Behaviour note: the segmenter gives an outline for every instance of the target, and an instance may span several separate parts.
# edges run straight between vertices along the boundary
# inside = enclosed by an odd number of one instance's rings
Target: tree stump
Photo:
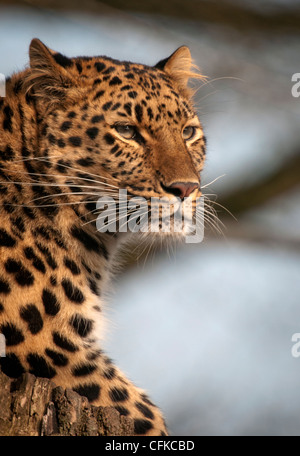
[[[0,436],[130,436],[134,435],[134,427],[133,420],[125,416],[121,416],[113,407],[97,407],[90,404],[86,398],[81,396],[72,390],[59,387],[49,380],[44,378],[39,378],[27,373],[23,375],[18,379],[11,379],[0,371]]]

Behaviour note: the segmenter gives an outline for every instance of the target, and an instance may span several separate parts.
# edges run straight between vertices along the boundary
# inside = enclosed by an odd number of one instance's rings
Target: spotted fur
[[[100,195],[114,196],[118,189],[126,189],[131,196],[143,196],[149,201],[152,196],[172,196],[180,190],[173,183],[193,183],[193,199],[200,195],[199,175],[204,163],[205,140],[200,123],[191,102],[191,93],[187,86],[190,75],[191,60],[188,47],[179,48],[172,56],[153,67],[101,57],[87,57],[69,58],[50,50],[35,38],[30,45],[30,67],[7,80],[6,97],[0,100],[0,331],[6,338],[7,356],[1,359],[1,369],[11,377],[18,377],[25,372],[51,379],[58,385],[73,389],[96,405],[112,405],[121,414],[134,418],[136,435],[165,435],[167,431],[161,412],[149,399],[145,393],[130,382],[125,376],[99,348],[97,340],[102,330],[103,292],[122,236],[118,234],[98,233],[94,219],[96,201]],[[134,129],[133,138],[127,138],[119,132],[129,127]],[[193,131],[193,136],[185,140],[182,132]]]

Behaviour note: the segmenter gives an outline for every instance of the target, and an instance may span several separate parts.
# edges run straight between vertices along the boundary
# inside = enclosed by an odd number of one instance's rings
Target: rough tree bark
[[[25,374],[17,380],[9,378],[0,371],[0,436],[129,436],[133,435],[133,420],[120,414],[112,407],[98,407],[90,405],[88,400],[71,390],[58,387],[48,379],[38,378],[30,374]]]

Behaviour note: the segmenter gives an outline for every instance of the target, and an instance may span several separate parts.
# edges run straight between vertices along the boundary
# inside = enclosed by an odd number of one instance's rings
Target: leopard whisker
[[[105,209],[105,214],[111,215],[110,214],[116,211],[119,211],[119,205],[124,203],[123,199],[121,202],[115,200],[115,198],[112,199],[114,199],[115,207]],[[81,218],[86,216],[92,213],[93,214],[95,214],[98,210],[98,215],[104,210],[97,207],[96,208],[82,215]],[[101,196],[102,203],[103,202],[109,204],[111,203],[111,195],[105,195],[108,196],[110,199],[110,200],[104,201],[102,199],[103,197]],[[97,203],[99,200],[99,199],[96,201],[92,201]],[[135,210],[134,208],[130,210]],[[126,209],[127,211],[127,208]]]
[[[204,206],[204,213],[210,216],[210,218],[214,219],[217,223],[221,225],[225,228],[225,226],[223,222],[220,219],[218,215],[216,209],[209,205],[210,204],[205,203]]]
[[[103,193],[99,194],[94,192],[63,192],[65,193],[61,193],[51,194],[40,197],[30,200],[30,202],[32,202],[48,198],[51,198],[59,196],[76,195],[87,195],[103,197]],[[108,194],[104,196],[108,196],[110,194]]]
[[[217,233],[223,235],[223,232],[219,225],[222,224],[218,218],[214,217],[212,217],[212,214],[206,209],[203,215],[204,217],[204,223],[207,223],[213,230],[219,232]],[[199,222],[199,217],[198,220]]]
[[[222,76],[224,77],[220,77],[211,79],[207,79],[195,90],[194,95],[195,96],[199,90],[206,86],[206,85],[211,84],[217,81],[228,80],[226,79],[241,81],[239,82],[243,82],[245,81],[244,79],[232,76]]]
[[[217,181],[221,178],[225,177],[226,175],[227,174],[223,174],[219,176],[214,179],[208,183],[204,185],[201,185],[201,189],[205,188]]]
[[[98,174],[92,173],[86,170],[72,166],[67,165],[63,163],[59,163],[59,166],[74,170],[79,172],[83,172],[88,175],[99,178],[109,180],[107,179],[112,179],[117,181],[120,179],[110,177],[100,176]],[[52,164],[52,159],[55,158],[62,158],[62,156],[60,155],[51,155],[49,158],[45,157],[30,157],[25,159],[25,158],[20,160],[16,160],[15,163],[28,161],[33,160],[35,160]],[[119,187],[112,185],[114,184],[106,184],[117,188]],[[33,174],[31,173],[24,173],[27,174]],[[47,172],[45,175],[48,176]],[[103,182],[98,182],[101,183]]]
[[[142,256],[147,248],[148,246],[148,250],[144,259],[144,267],[145,267],[148,257],[151,251],[155,241],[154,237],[151,242],[147,242],[147,238],[145,238],[145,243],[146,243],[145,247],[141,253],[138,259]]]
[[[133,213],[135,209],[131,208],[133,209],[129,209],[126,213],[119,217],[117,217],[114,219],[110,221],[108,225],[105,225],[108,227],[110,224],[115,223],[123,218],[127,217],[128,213]],[[82,224],[82,226],[95,222],[98,218],[98,217],[101,212],[102,211],[100,211],[96,218],[92,220],[90,220]],[[111,209],[109,214],[108,215],[114,212],[115,211],[114,207],[113,209]],[[95,211],[90,211],[90,213],[94,212]],[[89,214],[84,214],[84,216],[88,215]],[[121,227],[125,225],[125,224],[121,226]]]
[[[231,211],[221,204],[216,201],[212,200],[210,200],[210,203],[216,205],[227,212],[235,221],[239,221],[238,220],[231,212]]]
[[[100,181],[95,179],[91,179],[83,176],[73,175],[75,176],[63,176],[65,177],[69,179],[78,179],[83,180],[89,182],[95,182],[101,185],[107,186],[116,189],[116,191],[119,190],[119,187],[109,183]],[[40,177],[38,176],[49,177],[58,177],[62,178],[63,177],[61,174],[43,173],[23,172],[19,170],[9,170],[10,173],[22,174],[28,176],[33,176]],[[74,170],[89,175],[99,177],[101,176],[86,171],[81,169],[72,167],[62,164],[58,166]],[[42,161],[46,161],[48,160],[42,159],[39,160]],[[104,179],[108,179],[109,178],[101,177]],[[18,182],[21,184],[24,182]],[[61,185],[63,184],[58,184]]]
[[[83,188],[84,188],[102,189],[98,186],[100,185],[96,186],[82,185],[75,182],[73,183],[67,182],[69,183],[52,183],[36,180],[34,183],[38,184],[42,186],[57,187],[62,186],[79,185]],[[10,179],[6,181],[0,181],[1,184],[9,184],[7,183],[13,184],[28,185],[32,186],[33,182],[15,181],[13,181]],[[27,175],[31,174],[31,175],[35,174],[37,176],[61,177],[60,175],[51,174],[29,173],[25,173],[25,172],[21,174]],[[109,191],[118,193],[118,187],[115,189],[107,189],[105,186],[103,189]],[[85,179],[80,177],[74,176],[75,177],[70,177],[70,179]],[[109,185],[107,184],[103,183],[103,185]]]

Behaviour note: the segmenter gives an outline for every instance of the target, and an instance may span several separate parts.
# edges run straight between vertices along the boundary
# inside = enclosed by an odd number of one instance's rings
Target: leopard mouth
[[[102,224],[100,230],[101,232],[105,231],[105,219],[107,216],[108,224],[113,230],[123,232],[127,231],[147,233],[164,234],[168,233],[172,235],[176,234],[184,236],[185,234],[190,233],[197,222],[197,205],[195,199],[191,197],[183,199],[174,195],[173,198],[165,195],[161,197],[149,197],[138,195],[134,195],[124,189],[119,191],[119,196],[111,205],[107,203],[107,198],[104,198],[102,207],[98,200],[97,206],[101,214],[98,219]]]

